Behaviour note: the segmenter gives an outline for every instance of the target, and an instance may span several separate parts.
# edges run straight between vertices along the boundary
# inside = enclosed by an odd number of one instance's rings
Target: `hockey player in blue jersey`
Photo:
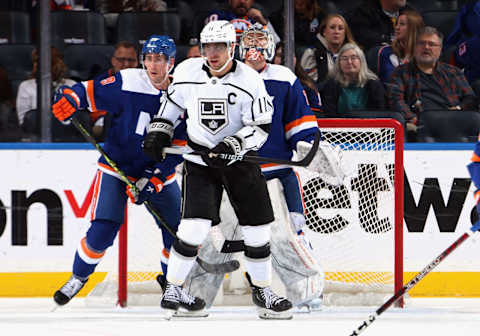
[[[161,163],[157,163],[143,153],[142,144],[150,122],[160,107],[163,92],[168,88],[170,82],[169,73],[173,69],[176,50],[174,41],[166,36],[154,35],[145,42],[141,54],[144,69],[125,69],[112,76],[102,80],[92,80],[76,84],[72,88],[62,87],[57,94],[52,110],[56,118],[66,122],[79,108],[87,108],[91,111],[102,109],[112,114],[110,130],[105,141],[104,150],[117,165],[131,180],[136,182],[139,192],[127,189],[125,184],[108,164],[103,156],[99,158],[95,182],[94,197],[91,218],[91,225],[76,251],[73,264],[73,275],[54,295],[55,302],[60,305],[68,303],[82,288],[101,260],[107,248],[111,246],[124,220],[124,210],[128,197],[137,204],[142,204],[146,199],[158,211],[172,229],[176,232],[180,219],[180,210],[181,196],[175,175],[175,168],[182,160],[181,156],[169,155]],[[165,249],[159,257],[162,261],[162,271],[166,274],[166,257],[173,242],[173,237],[157,222],[163,233],[163,242]],[[174,135],[173,144],[185,145],[186,136],[181,120]],[[184,308],[189,309],[188,302],[195,300],[185,294],[186,303]],[[204,308],[197,305],[194,309]]]
[[[258,152],[260,156],[286,159],[291,160],[299,142],[312,142],[316,133],[319,132],[317,121],[315,116],[308,105],[303,88],[299,80],[292,71],[285,66],[267,63],[272,60],[275,54],[275,46],[272,34],[264,27],[257,23],[250,26],[242,35],[240,42],[240,58],[248,65],[259,72],[264,81],[268,93],[273,97],[274,111],[271,130],[266,142]],[[303,229],[306,223],[302,189],[298,176],[290,166],[271,164],[261,164],[262,171],[267,181],[278,178],[282,185],[291,223],[300,240],[307,249],[305,253],[310,253],[311,246],[304,234]],[[318,266],[318,270],[323,280],[323,272]]]
[[[480,213],[480,205],[479,207],[480,201],[480,134],[478,140],[474,149],[471,159],[471,163],[467,167],[469,171],[472,181],[475,185],[476,189],[474,193],[474,198],[476,202],[477,206],[477,213]]]

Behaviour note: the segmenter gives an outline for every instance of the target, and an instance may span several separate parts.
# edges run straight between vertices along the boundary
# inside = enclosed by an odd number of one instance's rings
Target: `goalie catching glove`
[[[126,187],[126,192],[132,202],[136,204],[142,204],[151,197],[157,193],[161,192],[163,188],[164,182],[162,179],[160,174],[156,174],[150,169],[146,169],[143,177],[138,180],[135,184],[136,190],[128,185]],[[154,172],[159,172],[158,169]]]
[[[166,119],[160,118],[154,118],[150,124],[145,138],[143,144],[143,149],[146,155],[147,155],[155,161],[160,162],[164,159],[163,149],[171,145],[174,129],[172,122]]]
[[[57,119],[62,122],[70,119],[75,113],[79,108],[80,100],[78,96],[72,89],[67,86],[61,86],[55,94],[54,101],[52,108],[52,112]]]
[[[243,146],[242,141],[238,136],[226,136],[221,142],[211,149],[209,153],[201,155],[203,160],[208,166],[215,168],[222,168],[232,164],[237,160],[224,159],[217,155],[222,153],[236,155],[241,155],[243,150]]]

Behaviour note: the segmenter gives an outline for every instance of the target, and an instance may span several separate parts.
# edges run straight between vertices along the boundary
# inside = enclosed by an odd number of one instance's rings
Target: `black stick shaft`
[[[136,185],[129,180],[123,171],[119,169],[115,162],[109,158],[107,154],[83,125],[73,116],[71,120],[73,124],[80,132],[88,142],[89,142],[97,149],[107,162],[127,185],[135,191],[138,192]],[[231,260],[221,264],[211,264],[201,259],[197,256],[196,260],[201,267],[206,271],[210,273],[229,273],[239,268],[239,264],[237,260]],[[161,225],[171,234],[173,238],[177,238],[176,234],[154,207],[153,207],[147,199],[144,203]]]

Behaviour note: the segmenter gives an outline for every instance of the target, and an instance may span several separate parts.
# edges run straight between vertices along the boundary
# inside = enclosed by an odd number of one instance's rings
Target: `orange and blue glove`
[[[70,119],[75,113],[79,108],[80,100],[78,96],[72,89],[67,86],[61,86],[57,91],[54,98],[54,102],[52,107],[52,111],[55,117],[60,121],[65,121]]]
[[[143,177],[136,181],[135,185],[138,190],[133,190],[128,184],[126,188],[126,192],[132,202],[136,204],[142,204],[151,197],[156,194],[160,192],[163,188],[164,183],[161,178],[160,174],[156,174],[150,169],[146,169]]]

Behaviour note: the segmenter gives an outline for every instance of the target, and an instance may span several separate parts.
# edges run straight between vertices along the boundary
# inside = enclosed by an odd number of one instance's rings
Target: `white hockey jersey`
[[[244,152],[259,149],[268,137],[268,129],[272,120],[273,108],[273,99],[267,92],[263,81],[259,74],[249,67],[242,63],[234,60],[231,70],[220,78],[211,76],[202,58],[192,58],[184,61],[177,66],[174,73],[174,79],[168,89],[167,99],[163,102],[157,116],[174,122],[185,113],[187,127],[188,145],[201,146],[211,149],[228,136],[237,135],[242,141]]]

